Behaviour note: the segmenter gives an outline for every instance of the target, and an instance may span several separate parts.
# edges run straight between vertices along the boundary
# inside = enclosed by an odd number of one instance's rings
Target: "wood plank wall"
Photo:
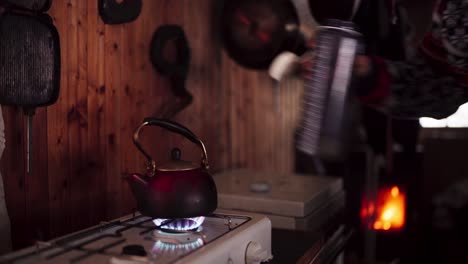
[[[275,108],[271,81],[265,72],[254,72],[239,67],[226,56],[217,40],[212,24],[214,0],[145,0],[142,15],[134,22],[122,25],[105,26],[99,17],[96,0],[55,0],[49,12],[60,34],[62,53],[61,96],[55,105],[38,110],[34,120],[33,172],[27,176],[25,172],[25,119],[20,109],[5,107],[4,111],[6,127],[7,146],[1,165],[6,191],[6,197],[12,225],[14,246],[18,248],[31,244],[37,239],[48,239],[130,213],[136,206],[127,184],[120,178],[123,172],[144,172],[144,159],[131,142],[132,133],[144,117],[157,114],[156,110],[173,100],[168,80],[155,71],[149,60],[149,46],[152,34],[160,25],[170,23],[182,25],[185,30],[192,50],[192,58],[188,89],[195,97],[191,106],[179,114],[175,119],[190,128],[206,143],[213,172],[235,167],[244,167],[277,172],[289,172],[293,170],[293,135],[299,113],[300,81],[290,80],[282,84],[279,107]],[[178,146],[183,150],[185,159],[200,159],[200,150],[179,136],[154,128],[148,128],[142,133],[143,141],[157,161],[167,160],[171,147]]]

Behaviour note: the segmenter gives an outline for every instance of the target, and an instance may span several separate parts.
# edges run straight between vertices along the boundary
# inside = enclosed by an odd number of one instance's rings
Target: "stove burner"
[[[165,243],[174,244],[189,244],[196,241],[200,239],[203,241],[204,239],[204,234],[201,232],[192,231],[176,232],[161,230],[155,230],[150,238],[154,241],[160,241]]]
[[[152,253],[158,255],[183,255],[203,246],[204,244],[203,240],[199,237],[196,241],[189,243],[181,244],[177,244],[169,243],[161,241],[157,241],[154,245],[152,249]]]
[[[198,248],[203,246],[205,243],[205,237],[203,233],[195,231],[184,231],[180,232],[171,230],[168,231],[164,230],[154,230],[151,238],[155,243],[152,249],[152,253],[158,255],[179,255],[188,253]]]
[[[199,217],[192,218],[170,219],[157,219],[153,220],[153,223],[158,227],[164,230],[168,231],[172,230],[177,231],[188,231],[195,230],[201,226],[205,219],[204,215]]]

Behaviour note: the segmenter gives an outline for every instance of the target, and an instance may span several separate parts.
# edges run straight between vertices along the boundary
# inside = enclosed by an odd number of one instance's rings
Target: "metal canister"
[[[327,20],[325,24],[318,27],[314,59],[310,71],[306,78],[305,83],[302,123],[298,132],[296,146],[298,150],[309,155],[333,160],[340,159],[343,155],[346,146],[345,137],[347,122],[349,90],[353,72],[353,68],[356,55],[363,51],[362,37],[353,22],[338,20]]]

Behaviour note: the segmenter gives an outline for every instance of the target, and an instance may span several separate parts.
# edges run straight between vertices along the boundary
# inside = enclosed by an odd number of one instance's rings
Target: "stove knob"
[[[262,262],[268,261],[271,257],[268,253],[268,251],[264,249],[263,248],[260,243],[252,241],[247,245],[246,254],[246,264],[258,264]]]
[[[124,247],[123,246],[122,253],[123,255],[140,256],[144,257],[145,256],[147,255],[146,251],[144,247],[140,245],[128,245]]]

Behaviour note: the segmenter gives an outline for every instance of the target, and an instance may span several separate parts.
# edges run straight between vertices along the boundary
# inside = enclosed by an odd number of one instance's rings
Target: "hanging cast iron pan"
[[[300,54],[304,51],[304,41],[299,33],[299,21],[293,5],[290,1],[284,0],[226,0],[222,9],[220,32],[223,44],[229,56],[239,64],[247,68],[254,69],[264,69],[268,68],[274,58],[280,53],[284,51],[291,51]]]
[[[151,43],[151,49],[150,51],[151,61],[154,67],[162,74],[169,76],[185,77],[188,73],[191,55],[187,38],[183,29],[177,25],[163,25],[158,28],[153,35]],[[171,41],[174,43],[176,52],[174,61],[168,60],[163,52],[165,48]]]
[[[319,24],[323,24],[326,20],[331,19],[343,20],[345,21],[350,19],[352,15],[353,11],[353,7],[356,0],[330,0],[322,1],[312,0],[308,0],[309,4],[310,11],[313,17]]]
[[[28,116],[28,138],[27,153],[31,154],[31,134],[32,116],[36,107],[43,106],[47,106],[55,103],[59,96],[60,76],[60,48],[58,32],[52,23],[52,19],[48,15],[44,14],[32,16],[10,12],[0,14],[0,104],[18,106],[23,107]],[[28,165],[27,172],[30,172],[30,155],[28,155]]]
[[[51,7],[52,1],[53,0],[0,0],[0,6],[5,5],[3,6],[10,7],[28,10],[32,11],[45,12]]]
[[[114,0],[98,0],[99,9],[99,13],[102,19],[105,24],[119,24],[131,22],[137,19],[141,12],[142,8],[142,0],[124,0],[120,1]]]
[[[188,41],[184,31],[179,25],[163,25],[158,28],[153,35],[151,43],[150,56],[151,61],[156,70],[161,74],[167,77],[171,80],[171,86],[172,92],[175,97],[171,104],[165,105],[155,113],[158,116],[170,119],[190,104],[193,98],[186,88],[186,82],[188,77],[191,58],[191,53]],[[165,52],[168,45],[173,44],[175,53],[170,56]]]
[[[7,12],[0,16],[0,104],[20,106],[31,108],[50,105],[54,103],[58,99],[60,80],[60,52],[59,35],[49,16],[45,14],[37,16],[32,16]]]

